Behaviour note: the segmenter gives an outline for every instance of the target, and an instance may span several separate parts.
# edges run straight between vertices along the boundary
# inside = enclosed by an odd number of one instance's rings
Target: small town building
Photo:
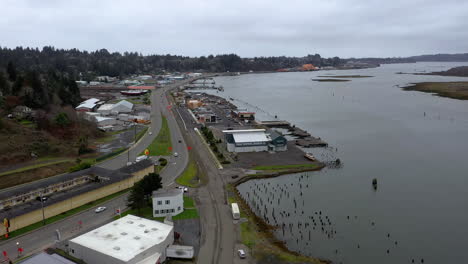
[[[173,189],[163,190],[154,191],[152,196],[153,206],[153,217],[164,217],[169,215],[174,216],[179,214],[184,211],[183,202],[183,190],[178,188]]]
[[[41,252],[25,259],[26,260],[20,260],[19,264],[77,264],[55,253],[49,254],[45,252]]]
[[[245,152],[278,151],[283,151],[287,150],[287,139],[278,132],[273,130],[267,132],[266,129],[248,129],[246,130],[224,130],[226,145],[227,143],[227,150],[230,152],[234,152],[238,153]]]
[[[133,104],[125,100],[123,100],[115,104],[113,109],[111,110],[120,113],[128,113],[132,111],[133,109]]]
[[[22,105],[17,105],[19,106],[14,107],[12,111],[12,115],[16,118],[22,119],[25,118],[29,118],[32,116],[33,110],[30,108],[26,106]]]
[[[187,107],[190,109],[195,109],[202,106],[203,104],[203,102],[199,100],[188,100],[187,103]]]
[[[109,117],[95,116],[94,116],[96,123],[98,127],[111,126],[116,124],[117,122],[118,121],[114,118]]]
[[[120,113],[129,113],[131,112],[133,108],[133,104],[125,100],[123,100],[115,104],[104,104],[100,106],[96,111],[102,115],[117,115]]]
[[[96,98],[91,98],[83,102],[75,108],[77,110],[75,111],[87,112],[91,112],[95,110],[97,106],[97,104],[100,100]]]
[[[89,263],[122,264],[144,264],[163,263],[166,259],[166,250],[174,241],[174,233],[173,226],[163,223],[131,215],[128,215],[98,228],[75,238],[69,241],[69,246],[68,250],[70,255]]]
[[[241,120],[255,120],[255,112],[241,111],[232,111],[231,115],[235,118],[237,118]]]
[[[276,151],[274,152],[281,151],[286,151],[287,149],[287,140],[282,134],[275,130],[269,130],[268,133],[268,135],[270,139],[269,146],[269,150]]]
[[[270,140],[267,136],[265,129],[249,129],[245,130],[224,130],[223,133],[225,133],[225,140],[227,144],[227,150],[230,152],[255,152],[268,151],[268,144]]]

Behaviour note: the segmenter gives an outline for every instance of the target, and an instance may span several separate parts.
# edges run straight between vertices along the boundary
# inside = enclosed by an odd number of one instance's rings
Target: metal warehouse
[[[230,152],[234,152],[238,153],[243,152],[250,152],[273,151],[285,151],[287,148],[287,141],[282,135],[275,131],[267,132],[266,129],[250,129],[246,130],[224,130],[226,143],[227,143],[227,150]]]

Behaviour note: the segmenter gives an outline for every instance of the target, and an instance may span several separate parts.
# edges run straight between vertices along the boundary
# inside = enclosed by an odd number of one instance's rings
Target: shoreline
[[[460,100],[468,100],[468,82],[461,81],[457,82],[425,82],[411,83],[406,86],[400,88],[405,91],[415,91],[427,93],[430,93],[436,96],[443,97]]]
[[[258,175],[254,174],[247,175],[233,182],[226,187],[227,191],[232,185],[234,198],[248,218],[247,223],[254,227],[259,236],[266,239],[267,243],[271,246],[281,251],[279,255],[272,252],[267,252],[268,250],[260,248],[255,249],[255,251],[260,251],[261,252],[256,254],[271,254],[283,261],[281,258],[286,257],[281,254],[287,254],[297,259],[293,260],[293,263],[301,263],[332,264],[331,260],[324,259],[303,255],[291,250],[287,247],[285,242],[278,238],[276,236],[273,231],[280,227],[271,225],[265,222],[266,221],[253,212],[251,208],[241,195],[237,187],[239,185],[254,179],[264,179],[273,178],[289,174],[311,171],[319,171],[326,167],[325,163],[320,163],[319,167],[306,169],[287,170],[275,173],[267,173]],[[251,250],[254,252],[255,244]],[[262,256],[253,256],[257,258]]]

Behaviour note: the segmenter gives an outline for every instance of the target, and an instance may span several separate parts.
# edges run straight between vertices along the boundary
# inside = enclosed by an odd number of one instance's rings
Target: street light
[[[40,193],[41,207],[43,219],[43,225],[47,224],[45,222],[44,204],[43,206],[43,203],[44,201],[43,196],[43,192]],[[45,192],[45,189],[44,190]]]
[[[21,243],[17,242],[16,241],[17,249],[17,255],[18,259],[20,255],[20,249],[19,244]]]

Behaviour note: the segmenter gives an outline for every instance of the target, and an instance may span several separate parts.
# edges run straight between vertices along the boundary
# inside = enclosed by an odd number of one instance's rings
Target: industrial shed
[[[272,130],[267,131],[266,129],[248,129],[246,130],[224,130],[227,149],[230,152],[234,152],[238,153],[245,152],[251,152],[274,151],[283,151],[287,150],[287,139],[282,136],[279,132]]]

